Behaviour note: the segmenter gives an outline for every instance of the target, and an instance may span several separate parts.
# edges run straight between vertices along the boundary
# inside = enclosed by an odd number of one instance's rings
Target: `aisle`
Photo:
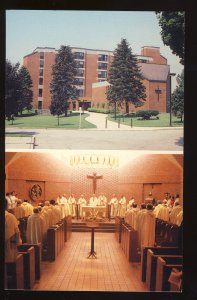
[[[42,271],[41,280],[34,285],[34,290],[42,290],[81,291],[147,291],[144,284],[140,280],[140,264],[138,263],[132,264],[127,261],[117,241],[116,241],[114,233],[95,233],[95,249],[98,259],[91,258],[87,260],[87,256],[90,250],[90,232],[74,232],[68,242],[66,242],[64,250],[60,253],[55,262],[42,262]]]

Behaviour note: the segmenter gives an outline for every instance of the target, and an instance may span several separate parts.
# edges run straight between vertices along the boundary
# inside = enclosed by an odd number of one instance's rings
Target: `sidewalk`
[[[90,112],[85,112],[89,114],[89,116],[85,119],[89,122],[97,126],[97,128],[87,129],[90,130],[143,130],[141,131],[150,130],[160,130],[183,129],[183,127],[135,127],[135,126],[133,127],[126,125],[120,123],[118,128],[118,123],[111,121],[107,120],[106,121],[107,115],[107,114],[98,113]]]

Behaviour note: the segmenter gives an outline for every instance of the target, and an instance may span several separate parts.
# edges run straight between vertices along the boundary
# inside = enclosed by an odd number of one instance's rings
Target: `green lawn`
[[[61,116],[60,115],[59,122],[59,127],[58,124],[58,118],[55,116],[49,115],[27,115],[27,114],[21,117],[15,117],[15,121],[14,119],[13,124],[12,126],[12,121],[7,121],[6,119],[5,126],[7,127],[32,128],[55,128],[74,129],[78,129],[79,127],[80,114],[76,112],[77,113],[73,113],[67,117]],[[96,126],[92,124],[85,120],[85,118],[89,115],[87,114],[82,114],[81,117],[81,128],[96,128]]]
[[[160,113],[159,115],[159,119],[143,120],[138,120],[138,118],[136,117],[132,117],[132,126],[141,127],[167,127],[169,126],[170,118],[170,114],[168,113]],[[109,115],[108,118],[108,120],[116,122],[118,122],[120,118],[120,123],[123,124],[131,126],[131,117],[127,117],[117,116],[116,121],[115,120],[114,115]],[[172,116],[172,126],[177,127],[183,127],[183,123],[182,123],[179,121],[181,120],[174,116]]]

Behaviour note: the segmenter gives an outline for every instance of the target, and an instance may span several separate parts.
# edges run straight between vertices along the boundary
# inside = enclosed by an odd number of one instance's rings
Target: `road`
[[[35,137],[36,145],[35,149],[85,149],[125,150],[136,150],[183,151],[183,128],[130,128],[130,130],[124,130],[120,128],[113,130],[83,129],[75,130],[53,129],[30,129],[8,128],[7,127],[6,132],[25,133],[31,133]],[[5,140],[5,146],[6,150],[13,149],[32,149],[32,144],[25,144],[33,142],[31,137],[7,137]]]

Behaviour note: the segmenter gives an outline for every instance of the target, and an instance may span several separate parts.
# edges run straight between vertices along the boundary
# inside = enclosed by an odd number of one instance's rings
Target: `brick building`
[[[105,50],[97,50],[81,48],[76,48],[72,47],[72,48],[78,69],[78,73],[76,77],[76,85],[79,95],[79,100],[69,101],[69,110],[78,110],[79,106],[86,110],[89,107],[107,107],[106,90],[108,85],[107,78],[110,64],[113,59],[113,52]],[[137,56],[138,62],[144,77],[143,84],[145,85],[147,98],[145,104],[140,109],[156,109],[162,112],[166,112],[167,108],[167,104],[170,94],[170,80],[169,75],[170,71],[170,67],[167,63],[167,59],[162,56],[158,47],[147,47],[141,47],[141,54]],[[37,47],[32,53],[25,56],[23,60],[23,65],[26,66],[30,73],[33,83],[33,108],[40,110],[48,110],[51,100],[50,87],[52,66],[55,62],[55,56],[57,52],[56,48],[42,47]],[[137,109],[131,104],[129,110],[134,111]]]

